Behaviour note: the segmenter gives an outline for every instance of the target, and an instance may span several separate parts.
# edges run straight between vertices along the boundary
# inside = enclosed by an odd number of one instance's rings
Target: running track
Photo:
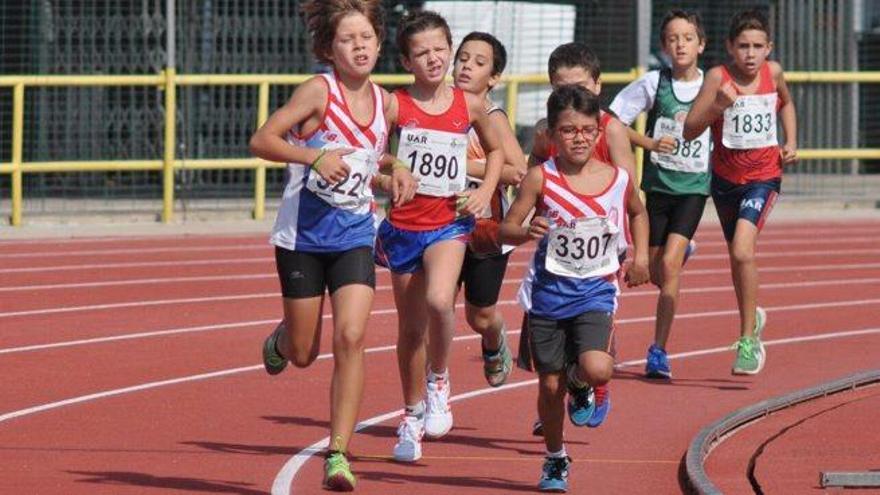
[[[276,378],[263,374],[259,347],[280,313],[272,252],[263,235],[246,236],[181,236],[0,242],[0,493],[269,493],[320,493],[321,462],[312,455],[327,435],[327,393],[332,362],[325,354],[309,370],[289,369]],[[621,300],[618,340],[620,368],[611,387],[614,408],[605,426],[595,430],[567,428],[567,448],[574,459],[572,493],[679,493],[679,470],[687,444],[700,428],[733,410],[775,396],[877,366],[880,332],[880,221],[837,222],[772,223],[760,239],[759,254],[762,288],[760,302],[768,311],[768,365],[758,378],[732,377],[729,372],[738,319],[720,230],[710,224],[698,232],[699,251],[687,266],[683,280],[684,294],[670,345],[675,381],[665,385],[640,378],[643,355],[652,335],[656,289],[626,289]],[[451,367],[456,427],[445,440],[424,444],[424,458],[415,466],[388,462],[401,401],[394,350],[396,323],[388,272],[381,271],[368,335],[367,386],[361,418],[369,424],[353,441],[360,493],[534,493],[544,445],[528,431],[535,414],[535,377],[516,369],[504,389],[488,389],[482,377],[478,342],[465,326],[461,311]],[[512,299],[532,249],[528,246],[514,253],[500,305],[515,343],[521,314]],[[858,439],[858,432],[837,427],[836,434]],[[329,321],[325,320],[324,351],[329,350]]]

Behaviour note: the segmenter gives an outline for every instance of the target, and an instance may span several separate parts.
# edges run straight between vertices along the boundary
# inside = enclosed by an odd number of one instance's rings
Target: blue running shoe
[[[594,428],[599,427],[605,420],[611,408],[610,393],[607,385],[598,386],[594,387],[594,396],[595,408],[587,423],[587,427]]]
[[[645,372],[647,378],[672,379],[672,375],[666,351],[653,343],[648,350],[646,361]]]
[[[543,465],[541,477],[538,484],[539,490],[543,492],[560,493],[566,493],[568,489],[568,483],[569,467],[572,461],[568,456],[557,458],[546,457]]]
[[[590,386],[578,388],[569,388],[569,395],[567,409],[570,421],[576,426],[581,427],[586,426],[593,414],[595,407],[595,403],[593,389]]]

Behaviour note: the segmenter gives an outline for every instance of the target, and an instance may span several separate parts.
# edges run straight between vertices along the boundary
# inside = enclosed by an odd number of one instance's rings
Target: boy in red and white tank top
[[[767,59],[772,49],[769,24],[763,13],[754,10],[740,13],[733,18],[727,41],[727,49],[733,60],[732,64],[713,68],[707,73],[702,87],[685,121],[684,139],[694,139],[711,126],[714,147],[712,155],[713,173],[711,191],[729,250],[732,276],[736,291],[741,320],[736,359],[732,370],[733,374],[757,374],[764,367],[765,353],[761,338],[767,314],[756,303],[758,288],[758,275],[755,257],[757,237],[780,191],[782,167],[797,161],[797,129],[795,108],[780,65]],[[781,146],[777,136],[777,119],[781,120],[785,140]]]
[[[435,12],[419,11],[405,15],[398,30],[397,42],[404,67],[415,76],[415,84],[395,92],[386,113],[392,136],[392,148],[399,165],[407,166],[420,181],[416,197],[406,205],[394,205],[378,229],[376,244],[376,261],[390,269],[398,316],[398,361],[404,397],[405,413],[398,429],[398,441],[393,450],[394,459],[412,463],[421,457],[421,439],[423,434],[436,438],[444,436],[452,427],[452,414],[448,403],[450,392],[447,362],[455,326],[454,299],[467,241],[474,227],[474,216],[488,208],[503,166],[504,155],[481,98],[445,84],[452,53],[451,32],[444,18]],[[466,190],[468,132],[473,125],[486,152],[486,170],[483,184],[475,190]]]

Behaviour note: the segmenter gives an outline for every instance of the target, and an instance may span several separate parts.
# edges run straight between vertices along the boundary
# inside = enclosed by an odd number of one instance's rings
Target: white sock
[[[427,376],[427,380],[430,382],[434,382],[440,379],[445,380],[443,381],[448,381],[449,375],[448,368],[441,373],[436,373],[429,369]]]
[[[555,452],[551,452],[547,451],[546,457],[551,458],[562,458],[567,457],[567,453],[564,445],[564,443],[562,447],[559,451]]]
[[[412,416],[418,418],[422,418],[424,415],[426,407],[424,401],[419,401],[416,405],[405,405],[405,415]]]

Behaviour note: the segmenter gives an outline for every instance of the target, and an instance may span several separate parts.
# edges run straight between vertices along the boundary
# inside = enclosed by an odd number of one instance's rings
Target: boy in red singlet
[[[734,63],[715,67],[708,72],[703,85],[686,119],[683,133],[686,140],[694,139],[710,126],[714,147],[712,155],[713,172],[711,192],[728,246],[731,270],[741,321],[736,360],[732,369],[733,374],[758,374],[765,364],[765,350],[760,338],[766,322],[766,312],[756,305],[759,283],[755,256],[757,237],[780,191],[782,167],[797,161],[797,131],[795,107],[786,84],[782,67],[776,62],[766,60],[773,48],[768,20],[760,11],[753,10],[740,13],[733,18],[726,45]],[[780,147],[777,138],[777,117],[781,120],[785,141]]]
[[[504,160],[504,154],[482,98],[446,84],[445,80],[452,57],[451,31],[444,18],[435,12],[419,11],[405,15],[398,30],[397,40],[403,66],[416,77],[412,85],[394,92],[386,115],[392,134],[392,149],[398,160],[410,168],[419,182],[417,194],[409,203],[392,206],[377,232],[375,260],[390,269],[398,317],[398,362],[404,397],[405,413],[398,429],[398,441],[393,450],[394,460],[412,463],[421,457],[421,441],[423,434],[433,438],[443,437],[453,427],[453,416],[449,405],[450,385],[447,363],[455,325],[454,301],[466,246],[475,224],[474,216],[485,211],[497,186]],[[486,154],[485,173],[482,184],[476,189],[466,190],[468,132],[473,127]]]

